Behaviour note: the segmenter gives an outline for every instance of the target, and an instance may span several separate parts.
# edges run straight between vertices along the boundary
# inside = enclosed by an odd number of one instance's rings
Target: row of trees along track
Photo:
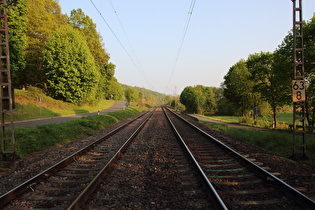
[[[225,146],[207,135],[201,133],[177,116],[161,107],[157,107],[142,114],[81,150],[56,164],[57,168],[51,167],[33,178],[0,197],[0,203],[4,209],[13,209],[19,207],[33,208],[86,209],[114,208],[119,209],[129,208],[134,209],[228,209],[252,209],[259,208],[296,209],[315,208],[315,202],[284,183],[265,171],[257,173],[257,164],[248,163],[247,158],[236,155]],[[173,129],[170,125],[176,125]]]

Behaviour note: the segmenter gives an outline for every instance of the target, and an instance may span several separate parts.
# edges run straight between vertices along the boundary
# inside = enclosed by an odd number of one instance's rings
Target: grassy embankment
[[[103,100],[99,103],[94,105],[88,105],[78,106],[53,99],[49,97],[42,93],[40,89],[30,87],[27,91],[19,90],[15,90],[15,94],[14,101],[15,99],[14,120],[16,121],[34,119],[50,117],[55,117],[60,116],[77,114],[91,112],[107,108],[113,105],[116,102],[112,100]],[[41,100],[38,99],[41,98]]]
[[[284,129],[286,128],[287,133],[282,130],[275,130],[271,129],[270,132],[250,129],[244,129],[229,127],[226,125],[217,124],[208,122],[202,122],[210,127],[223,132],[229,135],[234,136],[247,142],[248,143],[255,145],[263,149],[267,152],[271,153],[284,158],[288,158],[292,155],[293,147],[293,139],[292,132],[287,129],[289,124],[292,124],[292,113],[279,113],[278,117],[278,121],[281,122],[279,127]],[[306,154],[309,159],[307,160],[297,160],[298,162],[309,166],[315,171],[315,139],[314,135],[306,135]],[[239,124],[239,118],[231,116],[205,116],[212,119],[226,122]],[[265,119],[260,119],[270,125],[271,123],[271,119]],[[297,149],[297,156],[302,153],[302,148]],[[298,136],[298,142],[302,143],[302,138]],[[261,127],[266,128],[265,125]]]
[[[83,137],[88,134],[101,130],[121,120],[137,114],[146,109],[146,107],[131,106],[130,106],[124,110],[105,114],[92,116],[74,120],[59,124],[54,124],[44,125],[28,128],[15,128],[16,150],[16,154],[21,157],[23,157],[37,151],[43,150],[50,147],[58,146]],[[60,116],[65,115],[69,115],[88,112],[93,112],[98,110],[107,108],[113,105],[115,101],[102,100],[99,104],[91,106],[87,105],[77,106],[71,104],[58,101],[46,96],[37,89],[33,88],[27,91],[17,90],[15,92],[15,99],[16,107],[14,110],[14,119],[15,121],[39,118]],[[38,101],[38,97],[42,97],[42,101]]]

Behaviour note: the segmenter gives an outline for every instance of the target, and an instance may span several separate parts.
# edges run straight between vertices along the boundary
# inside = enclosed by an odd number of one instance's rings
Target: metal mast
[[[293,114],[293,151],[292,158],[296,158],[297,148],[302,147],[302,158],[307,158],[306,153],[305,135],[306,131],[306,112],[305,108],[306,98],[304,75],[304,47],[303,38],[302,15],[302,0],[292,0],[293,4],[293,34],[294,44],[293,48],[294,68],[294,72],[292,84],[293,98],[293,109],[294,107]],[[302,142],[298,145],[297,132],[298,134],[297,127],[297,121],[302,121],[302,131],[298,132],[302,134]],[[302,113],[299,116],[298,113]]]
[[[9,50],[8,29],[7,4],[6,0],[0,0],[0,98],[1,104],[0,102],[1,118],[1,129],[2,135],[1,133],[2,143],[2,159],[5,159],[9,157],[14,157],[15,153],[15,143],[13,121],[13,102],[11,81],[10,64]]]

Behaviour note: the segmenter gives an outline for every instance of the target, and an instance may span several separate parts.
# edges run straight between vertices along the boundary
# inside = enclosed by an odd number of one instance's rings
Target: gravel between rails
[[[209,209],[210,204],[208,203],[205,192],[203,190],[201,183],[198,183],[198,177],[193,170],[172,130],[169,126],[161,109],[158,109],[129,147],[117,163],[112,172],[108,176],[104,178],[102,185],[89,201],[86,209],[99,209],[103,208],[108,209],[114,208],[115,209]]]

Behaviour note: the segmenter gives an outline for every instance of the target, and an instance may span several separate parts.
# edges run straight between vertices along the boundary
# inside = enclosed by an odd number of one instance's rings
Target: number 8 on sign
[[[293,102],[304,102],[306,99],[305,94],[306,96],[305,91],[305,82],[302,80],[292,80],[292,86],[293,98]]]

